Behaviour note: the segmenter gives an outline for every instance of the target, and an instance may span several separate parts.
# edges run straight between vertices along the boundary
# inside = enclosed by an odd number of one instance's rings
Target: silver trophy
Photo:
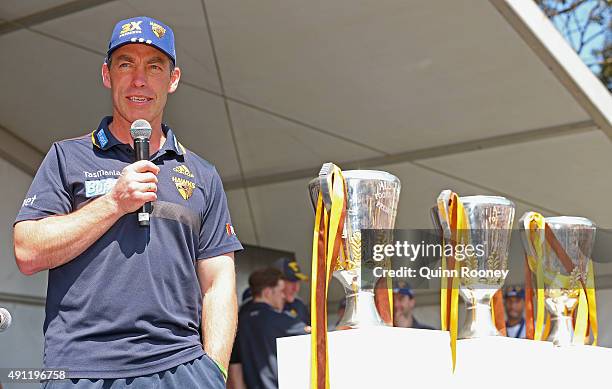
[[[580,217],[558,216],[560,217],[549,217],[544,219],[572,263],[563,263],[547,242],[543,251],[544,294],[545,306],[551,317],[551,329],[547,340],[558,346],[572,345],[573,335],[572,313],[578,302],[580,290],[586,283],[586,277],[591,254],[594,244],[596,228],[593,222],[588,219]],[[531,256],[536,257],[533,245],[528,236],[528,230],[525,225],[526,213],[520,221],[524,248]]]
[[[461,268],[466,268],[465,278],[461,269],[459,275],[459,292],[465,302],[466,310],[465,320],[458,333],[458,339],[466,339],[500,335],[492,320],[491,303],[493,296],[503,285],[505,280],[503,276],[472,276],[479,273],[469,271],[488,270],[507,270],[508,255],[515,208],[514,203],[506,198],[494,196],[468,196],[460,198],[465,210],[468,221],[469,231],[469,243],[475,247],[482,247],[481,251],[475,250],[473,255],[468,256],[459,262]],[[445,235],[445,244],[450,242],[451,233],[448,225],[439,213],[438,208],[434,206],[432,213],[434,224]]]
[[[383,171],[361,170],[343,171],[348,196],[346,218],[342,238],[345,249],[339,270],[334,271],[333,275],[342,285],[345,291],[346,307],[345,312],[337,327],[342,328],[359,328],[369,326],[385,326],[376,308],[374,296],[374,284],[363,282],[361,271],[364,262],[371,262],[372,258],[362,258],[362,229],[383,230],[374,241],[368,244],[378,244],[390,241],[390,232],[394,227],[400,191],[400,180],[393,175]],[[315,178],[309,182],[309,191],[313,205],[316,209],[317,200],[321,186],[320,178]]]

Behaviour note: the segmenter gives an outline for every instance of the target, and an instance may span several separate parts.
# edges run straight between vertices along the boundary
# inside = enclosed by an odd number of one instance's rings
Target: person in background
[[[239,315],[238,333],[235,344],[240,360],[242,377],[238,377],[238,370],[230,369],[231,389],[278,389],[278,376],[276,340],[283,337],[306,334],[308,330],[306,323],[289,315],[282,310],[286,302],[284,293],[285,285],[283,273],[276,268],[265,268],[252,273],[248,280],[253,296],[252,302],[242,309]]]
[[[400,286],[393,289],[393,321],[394,327],[425,329],[434,329],[432,327],[420,322],[414,317],[413,313],[416,303],[412,289],[407,285]]]
[[[526,327],[523,315],[525,303],[525,294],[524,289],[517,287],[508,287],[504,294],[504,302],[507,320],[506,325],[507,336],[517,338],[526,338]]]
[[[297,318],[305,323],[310,323],[310,314],[308,309],[302,300],[297,295],[300,289],[300,281],[308,281],[308,277],[302,273],[296,261],[288,258],[281,258],[274,262],[273,266],[280,271],[283,278],[284,284],[283,292],[285,301],[283,311],[293,318]],[[229,378],[227,383],[228,389],[239,389],[244,387],[244,380],[242,361],[237,340],[235,341],[232,350],[228,373]],[[239,314],[248,309],[253,302],[253,296],[251,288],[247,287],[242,294],[242,301],[239,310]],[[239,339],[237,334],[236,339]]]
[[[299,298],[298,294],[300,290],[301,281],[308,281],[309,277],[302,273],[295,259],[281,258],[274,263],[274,266],[282,272],[284,283],[284,293],[286,302],[284,307],[284,311],[293,317],[298,319],[308,324],[310,323],[310,313],[305,303]]]

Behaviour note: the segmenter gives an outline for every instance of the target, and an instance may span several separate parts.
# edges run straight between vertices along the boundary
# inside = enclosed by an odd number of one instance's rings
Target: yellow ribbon
[[[450,191],[444,190],[437,199],[438,211],[442,228],[442,243],[444,248],[446,241],[446,236],[445,232],[450,232],[451,244],[465,244],[469,243],[469,227],[464,208],[457,194]],[[441,329],[450,331],[450,342],[452,362],[452,369],[454,372],[456,365],[456,348],[458,333],[459,277],[452,277],[450,295],[450,307],[448,300],[448,279],[443,276],[441,288]],[[442,270],[443,274],[449,266],[444,255],[444,250],[442,250]],[[458,275],[460,268],[460,261],[454,260],[453,268]]]
[[[321,189],[325,185],[329,190],[329,204],[324,204],[324,195],[320,189],[317,201],[313,239],[311,298],[311,389],[329,389],[329,359],[327,337],[327,295],[330,278],[333,271],[337,268],[342,244],[341,236],[346,212],[346,191],[344,179],[341,170],[336,166],[330,163],[330,168],[326,175],[320,178],[326,181],[321,183]]]
[[[588,318],[588,310],[586,294],[585,290],[581,287],[580,290],[575,324],[574,335],[572,342],[575,345],[584,345],[587,332]]]
[[[588,333],[587,335],[589,324],[593,337],[593,341],[592,345],[596,346],[598,339],[598,330],[596,308],[596,303],[594,281],[594,274],[593,263],[590,258],[587,263],[587,276],[585,287],[580,289],[579,301],[578,303],[574,335],[573,344],[578,345],[582,345],[588,342]]]
[[[596,296],[595,289],[594,276],[593,261],[589,259],[588,264],[587,272],[586,297],[587,298],[589,321],[591,330],[593,337],[593,341],[592,345],[597,347],[598,337],[598,327],[596,310]]]
[[[534,334],[534,340],[541,340],[543,335],[545,312],[545,299],[544,292],[545,284],[544,280],[543,261],[545,249],[545,218],[540,214],[536,212],[530,212],[525,219],[525,224],[528,241],[531,244],[532,250],[527,250],[528,265],[532,273],[535,273],[536,279],[536,292],[537,300],[536,323]],[[533,253],[536,255],[531,255]]]

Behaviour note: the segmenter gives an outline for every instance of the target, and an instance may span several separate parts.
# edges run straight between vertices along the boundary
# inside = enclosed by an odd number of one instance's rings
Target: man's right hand
[[[160,168],[148,160],[141,160],[127,166],[122,170],[121,175],[110,192],[106,194],[108,200],[114,203],[118,211],[123,214],[134,212],[147,202],[154,202],[157,198],[157,178]]]

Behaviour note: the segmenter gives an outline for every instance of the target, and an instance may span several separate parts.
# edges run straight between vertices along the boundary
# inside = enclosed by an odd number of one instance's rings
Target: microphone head
[[[5,330],[10,326],[12,322],[12,318],[9,312],[9,311],[4,308],[0,308],[0,332],[1,332]]]
[[[152,128],[149,122],[143,119],[138,119],[132,123],[130,131],[133,139],[149,139],[152,132]]]

